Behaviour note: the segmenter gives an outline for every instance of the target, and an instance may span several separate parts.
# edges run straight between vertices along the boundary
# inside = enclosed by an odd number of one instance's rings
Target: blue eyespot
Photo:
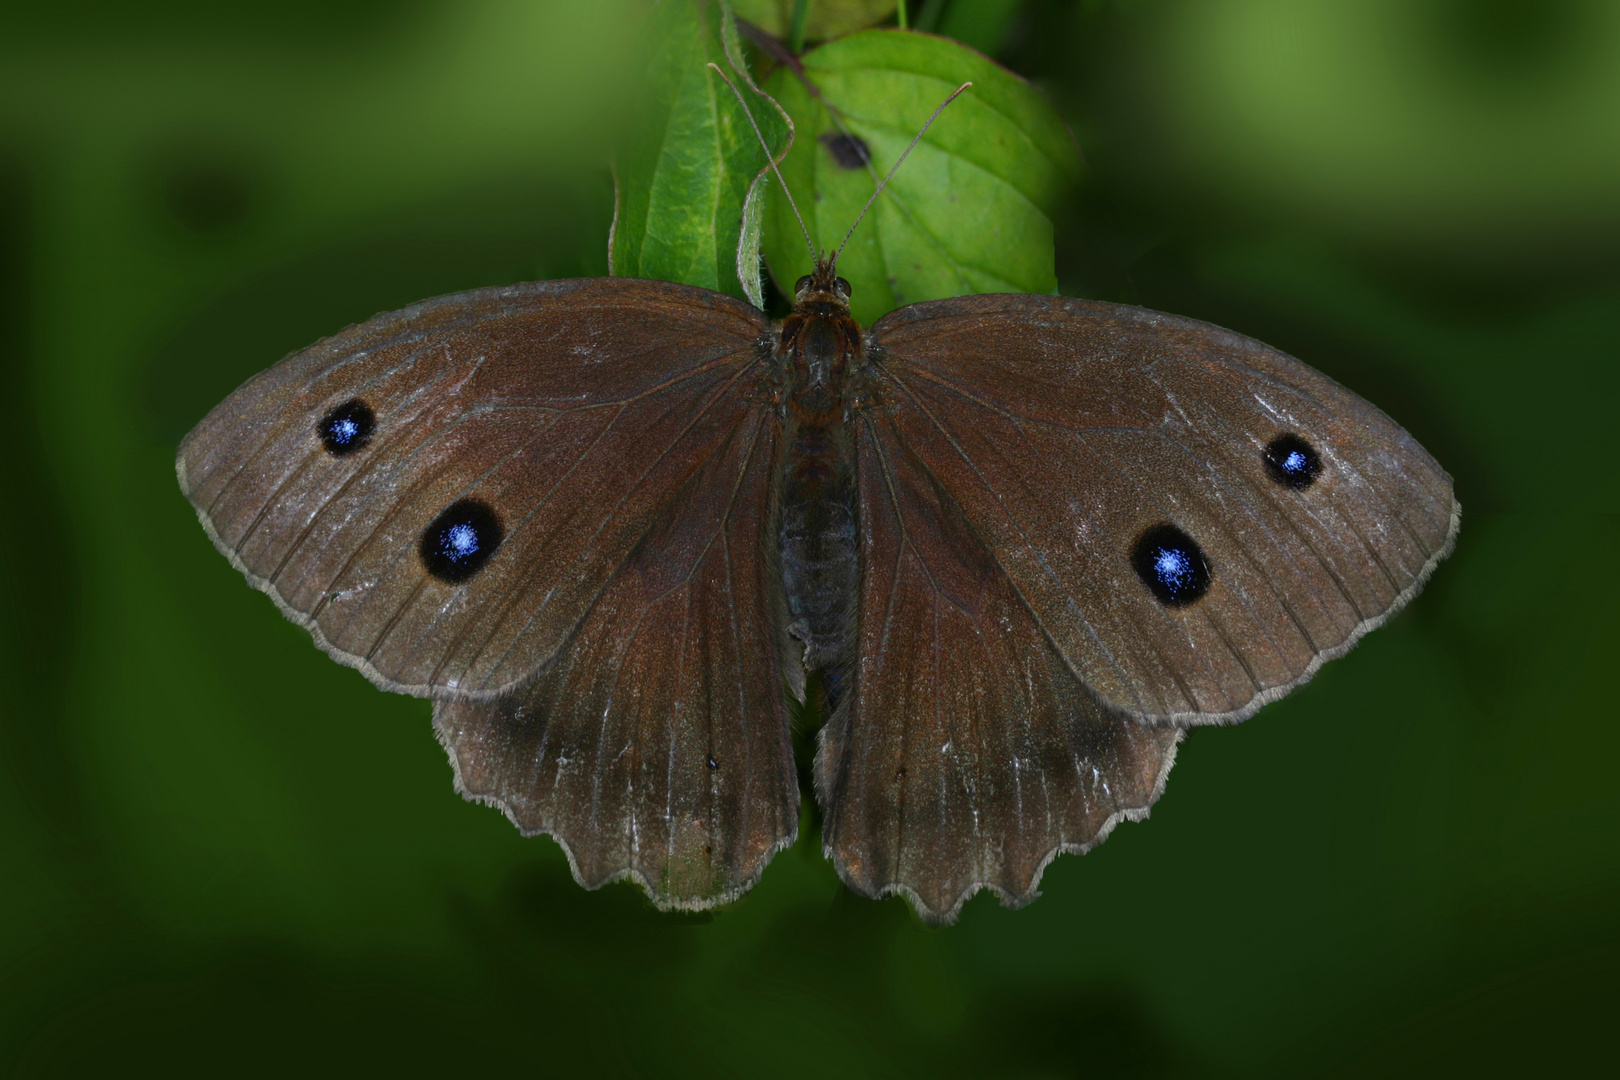
[[[1274,438],[1267,446],[1262,456],[1265,467],[1272,479],[1279,483],[1302,491],[1313,483],[1322,470],[1322,462],[1314,448],[1302,438],[1292,433],[1285,433]]]
[[[467,580],[482,568],[500,545],[504,537],[501,525],[493,510],[485,503],[472,499],[462,499],[451,505],[438,515],[422,534],[419,551],[426,569],[434,576],[449,583],[459,583]]]
[[[369,442],[374,431],[376,422],[374,413],[364,402],[357,399],[350,399],[328,412],[317,425],[316,432],[328,453],[339,458],[360,449]]]
[[[1132,552],[1132,565],[1139,577],[1158,600],[1167,606],[1178,607],[1193,603],[1207,593],[1211,580],[1211,572],[1206,558],[1200,547],[1189,535],[1172,525],[1165,523],[1150,528],[1139,538]]]

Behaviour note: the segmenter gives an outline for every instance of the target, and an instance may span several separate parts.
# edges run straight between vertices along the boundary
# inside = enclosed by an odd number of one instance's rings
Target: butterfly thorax
[[[782,324],[777,359],[785,385],[783,456],[779,464],[781,499],[778,522],[779,555],[789,631],[803,647],[804,668],[837,673],[852,644],[859,573],[853,436],[849,422],[852,382],[859,378],[862,361],[861,331],[848,309],[849,287],[826,261],[799,283],[794,310]]]
[[[801,288],[793,311],[783,322],[779,339],[789,407],[801,424],[824,425],[843,422],[851,377],[859,370],[861,355],[861,331],[847,308],[848,285],[839,278],[824,288],[812,278],[813,285]]]

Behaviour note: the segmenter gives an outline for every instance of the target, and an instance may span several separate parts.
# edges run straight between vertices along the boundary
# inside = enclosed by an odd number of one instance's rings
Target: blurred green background
[[[1615,413],[1620,401],[1620,6],[1604,0],[1239,0],[933,3],[930,19],[1046,86],[1078,134],[1090,172],[1058,227],[1062,290],[1203,317],[1286,348],[1382,406],[1454,473],[1465,514],[1459,548],[1413,607],[1297,694],[1236,729],[1192,733],[1153,818],[1050,868],[1038,903],[1013,913],[981,894],[953,929],[925,930],[899,901],[869,902],[845,893],[809,838],[779,857],[744,902],[707,918],[659,914],[630,886],[580,891],[550,840],[523,840],[498,813],[457,799],[424,702],[384,694],[324,657],[212,550],[173,481],[172,448],[191,424],[244,377],[340,326],[436,293],[539,277],[603,273],[634,3],[152,1],[137,3],[0,4],[0,420],[6,492],[0,546],[0,1068],[26,1076],[138,1068],[196,1072],[577,1070],[659,1076],[1201,1076],[1549,1073],[1603,1051],[1616,1006],[1620,713],[1601,686],[1620,646]]]

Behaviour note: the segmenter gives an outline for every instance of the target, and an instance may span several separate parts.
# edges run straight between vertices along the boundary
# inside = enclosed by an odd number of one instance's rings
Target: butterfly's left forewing
[[[376,317],[295,354],[238,388],[187,436],[177,458],[181,485],[219,549],[337,660],[358,668],[385,689],[427,696],[488,700],[526,681],[554,657],[607,580],[691,476],[759,406],[760,341],[769,326],[762,313],[719,293],[650,281],[597,279],[536,283],[442,297]]]

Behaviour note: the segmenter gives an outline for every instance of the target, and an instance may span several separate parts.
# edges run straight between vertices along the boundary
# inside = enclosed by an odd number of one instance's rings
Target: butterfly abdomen
[[[853,445],[849,426],[840,423],[826,426],[796,426],[790,431],[782,475],[779,538],[782,581],[789,617],[789,633],[804,645],[804,668],[817,671],[838,665],[851,648],[859,573]]]

